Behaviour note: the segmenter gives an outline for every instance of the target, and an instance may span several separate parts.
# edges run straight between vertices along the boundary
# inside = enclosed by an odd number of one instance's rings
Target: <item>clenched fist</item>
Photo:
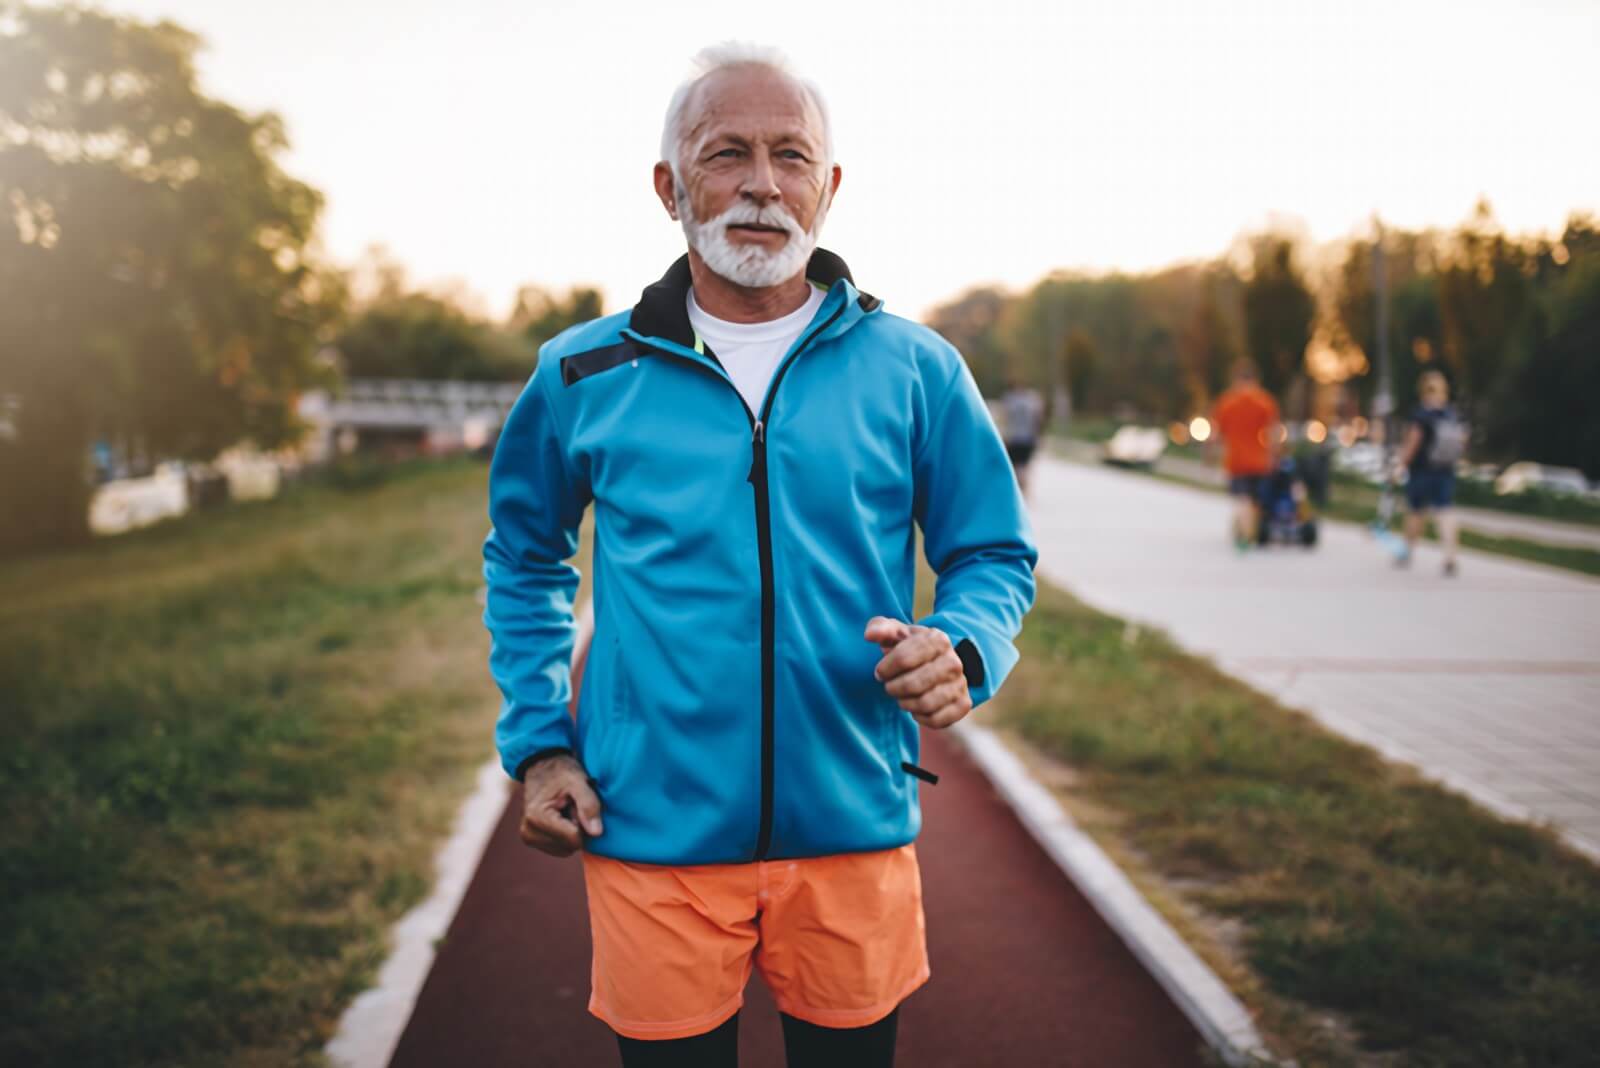
[[[557,857],[566,857],[582,848],[583,836],[598,837],[603,833],[600,801],[582,764],[572,755],[559,754],[538,760],[524,773],[524,813],[519,829],[520,836],[526,845]]]
[[[949,727],[966,716],[972,709],[971,697],[963,665],[947,634],[941,630],[878,616],[869,620],[864,635],[865,639],[879,644],[886,654],[875,667],[875,676],[884,683],[886,692],[897,699],[900,706],[925,726],[936,729]]]

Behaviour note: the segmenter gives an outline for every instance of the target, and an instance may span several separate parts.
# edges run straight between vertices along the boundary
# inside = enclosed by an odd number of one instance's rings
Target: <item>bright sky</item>
[[[828,96],[844,180],[822,238],[891,309],[914,316],[976,282],[1025,286],[1055,267],[1142,269],[1222,253],[1240,231],[1282,214],[1300,219],[1317,241],[1347,235],[1377,212],[1398,226],[1454,225],[1485,195],[1512,230],[1557,230],[1572,209],[1600,212],[1600,142],[1593,119],[1600,92],[1600,4],[1587,0],[1367,0],[1198,3],[1193,0],[969,0],[643,3],[630,0],[104,0],[111,11],[173,18],[208,39],[200,70],[206,90],[248,110],[273,109],[285,117],[294,146],[286,166],[328,194],[324,242],[346,264],[371,243],[385,243],[421,283],[464,282],[496,316],[509,310],[518,283],[601,285],[610,310],[631,303],[684,247],[649,188],[665,104],[699,47],[731,37],[781,46]]]

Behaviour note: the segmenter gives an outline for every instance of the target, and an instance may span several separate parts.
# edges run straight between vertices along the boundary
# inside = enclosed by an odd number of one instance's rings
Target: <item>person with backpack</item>
[[[1404,524],[1405,550],[1395,561],[1399,567],[1409,566],[1415,545],[1422,532],[1425,518],[1431,513],[1438,529],[1444,553],[1443,575],[1449,577],[1457,574],[1458,523],[1452,509],[1456,463],[1464,458],[1469,437],[1468,426],[1449,402],[1449,386],[1442,372],[1429,369],[1418,378],[1419,404],[1409,420],[1398,458],[1399,466],[1407,471],[1406,496],[1408,509]]]

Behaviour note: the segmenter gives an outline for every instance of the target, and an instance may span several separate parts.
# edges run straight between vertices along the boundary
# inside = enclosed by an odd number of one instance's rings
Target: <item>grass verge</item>
[[[1151,896],[1185,932],[1209,929],[1212,955],[1222,951],[1250,970],[1241,992],[1263,1015],[1263,1023],[1301,1063],[1531,1066],[1588,1063],[1600,1037],[1600,870],[1565,849],[1549,831],[1507,823],[1322,728],[1178,649],[1162,635],[1104,616],[1044,582],[1020,642],[1023,658],[986,716],[1068,770],[1050,783],[1090,831],[1162,889]]]
[[[497,697],[484,665],[488,646],[476,600],[486,519],[486,467],[453,461],[291,487],[277,500],[206,513],[76,550],[0,566],[0,693],[4,693],[0,794],[8,818],[0,831],[0,1064],[314,1065],[346,1002],[369,984],[384,956],[386,931],[433,883],[432,854],[491,746]]]

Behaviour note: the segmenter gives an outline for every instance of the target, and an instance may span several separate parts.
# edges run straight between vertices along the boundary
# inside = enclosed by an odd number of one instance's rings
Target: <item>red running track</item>
[[[1206,1063],[1198,1034],[1020,824],[959,747],[937,734],[924,733],[924,764],[941,776],[940,784],[921,788],[926,823],[917,844],[923,877],[932,979],[903,1004],[897,1063],[918,1068],[987,1068],[991,1066],[1090,1066],[1097,1068],[1165,1068]],[[590,946],[581,870],[577,858],[554,859],[523,846],[517,834],[522,794],[515,786],[397,1047],[390,1068],[583,1068],[618,1065],[615,1040],[607,1027],[588,1013]],[[752,978],[740,1022],[743,1068],[783,1065],[777,1014],[758,976]]]

